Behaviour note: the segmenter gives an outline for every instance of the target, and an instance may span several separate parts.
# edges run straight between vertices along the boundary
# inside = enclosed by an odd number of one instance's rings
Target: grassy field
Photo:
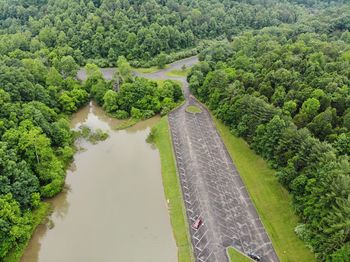
[[[189,262],[194,260],[192,253],[187,221],[185,218],[185,213],[184,204],[180,187],[180,183],[176,171],[175,160],[173,154],[173,149],[168,124],[168,117],[163,117],[159,123],[154,128],[152,132],[153,136],[152,138],[160,153],[163,185],[166,197],[168,201],[169,212],[174,235],[178,249],[178,262]]]
[[[275,171],[269,168],[266,162],[252,151],[244,140],[233,135],[230,131],[228,127],[213,117],[215,124],[243,180],[252,199],[277,253],[281,261],[296,262],[311,262],[316,260],[311,252],[295,234],[294,229],[298,222],[298,219],[294,213],[291,204],[291,199],[288,193],[279,183],[274,175]]]
[[[33,217],[34,217],[30,237],[25,243],[21,244],[14,250],[7,255],[3,261],[4,262],[18,262],[22,256],[29,242],[34,231],[38,225],[42,223],[42,222],[48,215],[50,210],[50,206],[48,203],[42,202],[38,208],[32,213]]]
[[[191,69],[187,69],[183,70],[174,70],[166,73],[167,76],[172,77],[186,77],[190,70]]]
[[[233,248],[228,248],[228,251],[227,251],[231,262],[252,262],[253,260],[244,255],[235,249]]]

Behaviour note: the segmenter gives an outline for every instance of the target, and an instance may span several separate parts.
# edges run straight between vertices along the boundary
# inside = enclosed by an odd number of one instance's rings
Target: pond
[[[49,201],[53,207],[53,211],[47,223],[38,227],[30,242],[21,262],[66,262],[75,261],[94,262],[137,261],[168,262],[177,261],[177,248],[174,240],[162,184],[159,151],[145,141],[150,131],[151,127],[159,121],[158,117],[142,122],[126,130],[116,131],[112,129],[120,122],[106,116],[102,109],[92,102],[74,115],[71,122],[72,128],[76,128],[83,124],[89,127],[93,130],[98,128],[109,133],[109,138],[94,145],[84,140],[79,139],[76,144],[80,149],[75,155],[73,164],[67,174],[66,185],[62,193]]]

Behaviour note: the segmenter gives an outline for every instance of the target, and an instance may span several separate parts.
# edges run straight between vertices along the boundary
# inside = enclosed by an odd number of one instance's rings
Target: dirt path
[[[245,187],[207,110],[190,95],[185,77],[168,77],[166,73],[175,69],[179,69],[184,65],[191,66],[198,61],[197,57],[191,57],[172,64],[166,69],[150,74],[137,74],[151,79],[172,79],[179,80],[183,83],[186,100],[185,104],[169,114],[169,120],[177,165],[181,183],[189,226],[193,223],[198,215],[203,218],[204,223],[198,231],[190,230],[192,244],[196,261],[228,261],[226,248],[232,246],[244,253],[252,252],[262,257],[261,261],[279,261]],[[192,114],[185,111],[188,105],[194,105],[201,108],[202,112],[198,114]]]

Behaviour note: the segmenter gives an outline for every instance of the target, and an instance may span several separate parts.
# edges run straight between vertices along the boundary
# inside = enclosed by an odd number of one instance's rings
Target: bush
[[[339,249],[331,255],[331,258],[327,261],[338,262],[349,262],[350,260],[350,245],[349,243],[343,246],[343,247]]]
[[[129,118],[129,113],[127,111],[121,110],[117,110],[115,114],[113,115],[118,119],[125,119]]]
[[[143,118],[143,115],[140,109],[133,107],[132,106],[131,112],[131,116],[133,119],[137,119],[138,120]]]
[[[104,132],[100,129],[95,130],[97,131],[91,133],[88,139],[88,141],[92,143],[92,144],[96,144],[98,141],[102,141],[106,140],[109,136],[108,133]]]
[[[142,111],[142,119],[148,119],[154,116],[155,115],[154,111],[150,110],[146,110]]]
[[[146,140],[147,143],[153,144],[154,142],[154,140],[156,136],[157,128],[155,128],[153,127],[150,132]]]

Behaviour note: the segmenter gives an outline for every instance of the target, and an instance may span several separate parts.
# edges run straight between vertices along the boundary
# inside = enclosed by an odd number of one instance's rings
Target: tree
[[[70,95],[74,100],[76,106],[79,107],[85,104],[89,100],[89,96],[88,92],[84,89],[77,85],[76,86],[75,85],[71,91],[70,90]]]
[[[282,109],[283,109],[283,111],[288,113],[292,116],[293,116],[297,109],[297,103],[295,101],[291,100],[286,102],[285,102]]]
[[[257,128],[252,145],[255,150],[266,159],[272,160],[274,158],[274,154],[279,144],[279,140],[281,139],[282,134],[287,127],[287,125],[284,120],[279,117],[280,116],[275,116],[270,122],[264,125],[259,125]]]
[[[313,98],[308,98],[303,104],[301,109],[301,113],[305,113],[308,117],[310,119],[314,117],[317,113],[320,107],[320,103],[317,99]]]
[[[103,79],[103,75],[98,66],[94,64],[89,63],[87,64],[86,64],[85,68],[87,76],[87,80],[88,79],[98,80]]]
[[[343,133],[339,135],[333,143],[334,148],[336,149],[338,154],[341,155],[349,155],[350,151],[350,133],[344,134],[346,133]]]
[[[18,161],[18,156],[16,155],[14,150],[9,149],[7,143],[1,142],[0,145],[0,155],[1,159],[0,164],[0,169],[3,171],[0,175],[0,179],[1,183],[0,188],[0,195],[11,193],[15,199],[23,209],[27,209],[32,207],[32,194],[39,191],[39,182],[36,176],[32,172],[29,165],[24,161]]]
[[[131,117],[134,119],[139,120],[143,118],[143,115],[140,109],[133,107],[131,109]]]
[[[118,107],[118,96],[116,92],[112,90],[108,90],[105,94],[103,98],[104,104],[103,102],[103,106],[104,110],[105,110],[110,113],[115,112],[117,111]]]
[[[52,140],[52,145],[56,147],[63,147],[72,145],[73,141],[73,136],[71,130],[70,131],[69,121],[63,118],[62,118],[57,121],[51,124],[52,126],[52,132],[51,130],[52,135],[51,142]]]
[[[33,76],[37,82],[41,83],[45,83],[45,77],[47,73],[47,69],[44,65],[41,60],[37,59],[23,59],[22,62],[24,66]]]
[[[344,245],[341,248],[334,252],[331,256],[331,261],[335,262],[339,262],[350,261],[350,244],[348,243]]]
[[[320,138],[322,140],[326,139],[327,136],[331,134],[333,130],[333,126],[332,126],[335,121],[334,120],[336,117],[335,109],[331,110],[329,107],[327,110],[321,113],[314,118],[311,123],[307,126],[310,131],[314,133],[315,136]]]
[[[348,131],[350,131],[350,111],[346,113],[343,118],[343,125],[346,129],[347,128]]]
[[[43,42],[49,47],[54,47],[54,45],[55,45],[58,33],[56,29],[57,28],[51,27],[45,27],[40,31],[39,36],[39,40]]]
[[[303,103],[299,113],[294,117],[294,123],[299,127],[303,127],[307,125],[307,123],[309,123],[317,113],[320,107],[320,103],[317,99],[313,98],[309,98]]]
[[[98,66],[97,65],[88,63],[85,67],[87,78],[85,82],[84,83],[84,87],[87,91],[91,93],[91,90],[93,86],[98,84],[100,82],[104,83],[104,80],[103,75]]]
[[[71,113],[77,110],[77,107],[74,100],[69,94],[69,93],[65,91],[66,92],[62,92],[62,93],[59,97],[59,104],[61,105],[62,111],[67,113]]]
[[[158,68],[162,69],[165,68],[165,67],[167,63],[167,57],[165,53],[162,53],[158,55],[156,59],[156,61]]]
[[[276,88],[274,93],[271,98],[271,102],[276,106],[281,107],[284,105],[286,93],[284,88],[280,86]]]
[[[46,85],[51,86],[56,86],[58,87],[62,85],[63,83],[63,79],[61,75],[59,73],[55,67],[51,67],[48,72],[46,76]]]
[[[120,78],[120,82],[125,83],[131,82],[133,79],[133,77],[131,67],[130,65],[124,56],[120,56],[117,61],[118,71],[117,70],[118,75],[117,76],[119,80]]]
[[[32,199],[34,194],[39,191],[39,181],[37,177],[33,174],[26,162],[23,161],[17,164],[9,161],[9,165],[6,169],[8,170],[7,175],[13,179],[11,187],[11,192],[14,198],[20,205],[24,209],[28,209],[33,207]]]
[[[79,68],[79,67],[72,56],[68,55],[70,56],[64,56],[58,61],[54,62],[54,66],[58,69],[63,77],[66,78],[70,76],[73,77],[75,77]]]
[[[103,100],[105,93],[109,90],[106,84],[103,80],[101,80],[99,81],[91,87],[91,95],[96,101],[100,106],[102,106],[104,102]]]
[[[0,89],[0,108],[6,103],[10,102],[10,98],[11,99],[9,94],[5,91],[2,89]]]
[[[18,243],[26,241],[30,235],[31,224],[31,219],[28,213],[23,215],[22,214],[18,203],[13,198],[11,194],[7,194],[0,197],[0,219],[1,223],[0,232],[1,239],[0,246],[0,258],[4,258],[10,250],[15,247]]]

